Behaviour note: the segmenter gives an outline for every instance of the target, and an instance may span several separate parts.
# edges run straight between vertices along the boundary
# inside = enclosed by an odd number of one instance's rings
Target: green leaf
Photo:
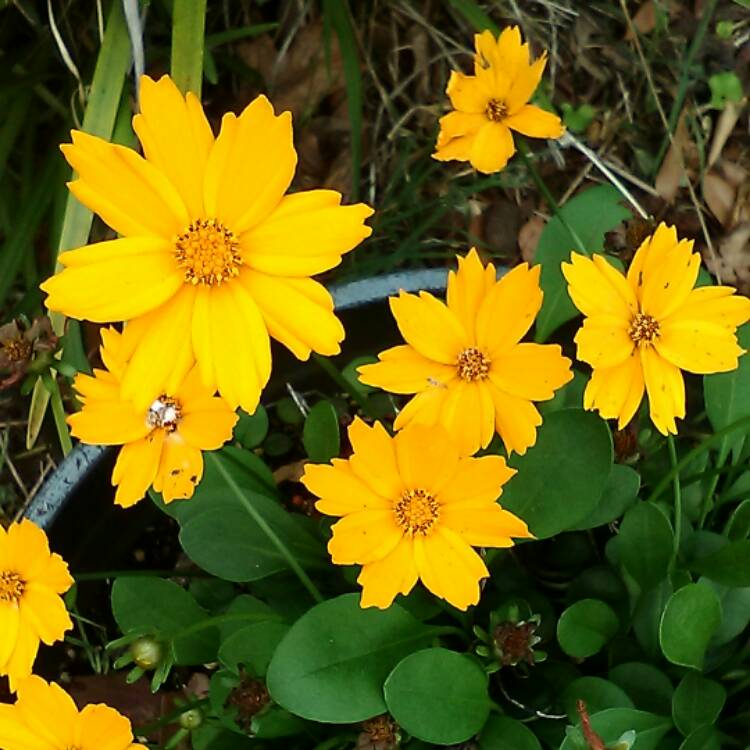
[[[683,735],[687,736],[702,726],[712,725],[719,716],[726,700],[726,691],[722,685],[701,675],[694,672],[688,672],[677,687],[673,696],[672,709],[672,716],[675,725]]]
[[[675,664],[700,670],[703,664],[704,655],[712,636],[721,622],[721,607],[717,595],[707,584],[691,583],[678,590],[671,596],[663,613],[660,625],[659,636],[662,651],[667,659]]]
[[[646,502],[639,502],[626,513],[622,521],[618,537],[618,551],[622,564],[643,590],[650,590],[666,577],[670,561],[673,544],[673,532],[670,522],[664,514],[656,505]]]
[[[115,580],[112,588],[111,599],[113,615],[123,635],[137,632],[152,634],[165,641],[170,641],[181,631],[209,617],[189,593],[174,582],[153,577],[122,577]],[[190,665],[200,664],[215,660],[218,644],[218,633],[215,627],[208,627],[192,634],[175,638],[173,645],[176,664]]]
[[[409,655],[396,666],[386,680],[384,687],[385,700],[389,712],[400,726],[410,734],[425,741],[445,745],[455,744],[468,740],[482,728],[489,714],[490,706],[486,674],[474,659],[443,648],[430,648]]]
[[[712,648],[726,644],[741,634],[750,623],[750,587],[734,588],[724,586],[705,578],[699,579],[711,586],[719,598],[722,612],[722,622],[714,634],[710,644]]]
[[[745,499],[734,510],[727,524],[726,531],[727,538],[731,541],[739,541],[746,540],[750,534],[750,499]]]
[[[202,81],[204,48],[205,44],[204,34],[206,10],[206,0],[173,0],[172,46],[171,53],[171,76],[177,87],[184,93],[191,92],[200,98]]]
[[[310,461],[317,463],[326,463],[338,456],[340,449],[340,431],[338,415],[333,405],[328,401],[319,401],[310,411],[305,420],[302,441]]]
[[[691,563],[692,569],[718,583],[732,587],[750,587],[750,540],[737,541],[726,544],[714,552]]]
[[[569,201],[560,209],[567,222],[583,243],[583,247],[578,247],[576,241],[558,217],[553,217],[544,228],[535,252],[535,262],[542,266],[540,283],[544,294],[544,301],[536,322],[536,341],[545,341],[556,328],[579,314],[568,295],[566,283],[560,267],[561,262],[570,260],[571,251],[589,254],[602,251],[605,233],[612,230],[632,214],[620,204],[622,197],[616,189],[609,185],[600,185],[581,192]]]
[[[534,734],[525,724],[506,716],[491,715],[483,729],[479,739],[479,750],[542,750],[541,744]]]
[[[750,357],[744,356],[739,358],[739,366],[730,372],[704,375],[704,399],[707,415],[714,430],[717,431],[744,417],[750,416]],[[722,440],[719,447],[719,464],[723,463],[732,447],[741,444],[748,430],[743,433],[733,433]],[[737,333],[739,345],[746,349],[750,349],[750,322],[739,328]]]
[[[590,716],[592,729],[609,745],[616,743],[625,732],[635,730],[637,738],[632,750],[655,750],[659,749],[659,743],[672,726],[671,722],[668,718],[645,712],[627,708],[611,708]],[[559,750],[576,750],[587,747],[580,728],[577,728],[566,737]]]
[[[459,13],[479,32],[489,28],[496,36],[499,32],[499,27],[485,11],[473,0],[448,0],[449,4]]]
[[[190,732],[190,740],[193,750],[253,750],[259,745],[255,740],[211,724],[205,724]]]
[[[679,747],[679,750],[721,750],[723,746],[719,734],[715,728],[711,726],[706,726],[697,729],[686,738]]]
[[[637,640],[648,657],[655,660],[659,658],[661,654],[659,642],[659,628],[663,611],[674,590],[672,582],[666,577],[656,586],[646,591],[641,592],[632,615],[632,625]]]
[[[619,518],[636,502],[640,486],[640,475],[633,468],[620,464],[613,464],[611,471],[601,497],[593,511],[582,521],[574,526],[571,530],[584,530],[598,527],[612,522]]]
[[[547,538],[574,527],[593,512],[603,492],[612,468],[612,438],[606,423],[594,414],[578,409],[564,409],[548,415],[539,429],[536,443],[524,456],[512,455],[507,463],[519,471],[506,486],[502,496],[503,506],[523,519],[537,539]]]
[[[583,700],[590,715],[611,708],[633,708],[634,704],[624,690],[617,685],[603,678],[592,676],[586,676],[574,680],[565,690],[562,697],[563,706],[571,722],[575,723],[578,719],[576,704],[578,700]]]
[[[267,673],[267,685],[272,698],[285,709],[303,718],[326,723],[348,723],[361,721],[386,711],[382,688],[386,677],[397,663],[416,648],[424,647],[435,634],[435,630],[422,624],[396,604],[385,610],[360,608],[359,594],[346,594],[317,605],[298,620],[282,641],[273,656]]]
[[[261,444],[267,435],[269,426],[269,420],[267,412],[263,406],[259,405],[255,412],[251,416],[243,411],[238,412],[239,418],[234,430],[234,438],[241,443],[243,447],[249,450],[255,448]]]
[[[650,664],[638,662],[628,662],[613,667],[608,674],[609,680],[623,689],[633,701],[637,708],[661,714],[669,714],[671,710],[672,698],[674,689],[668,676],[656,667]]]
[[[576,658],[585,658],[596,654],[608,643],[618,630],[619,624],[618,618],[612,609],[603,602],[595,599],[584,599],[568,607],[562,614],[557,624],[557,637],[561,647],[565,653]]]
[[[219,661],[225,666],[237,672],[240,664],[247,667],[253,676],[261,677],[265,676],[270,661],[278,645],[289,630],[290,626],[285,623],[272,621],[251,624],[239,629],[222,642],[218,654]]]
[[[250,728],[250,732],[254,737],[270,739],[295,735],[303,733],[306,727],[305,721],[277,706],[271,705],[253,717]]]

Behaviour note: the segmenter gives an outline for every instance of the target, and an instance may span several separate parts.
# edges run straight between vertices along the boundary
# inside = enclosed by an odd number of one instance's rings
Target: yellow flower
[[[546,53],[532,63],[530,59],[528,44],[523,44],[518,27],[505,28],[497,40],[489,30],[475,36],[475,75],[469,76],[455,71],[451,73],[446,91],[454,111],[440,118],[440,131],[433,157],[442,161],[452,160],[469,161],[479,172],[490,173],[502,170],[516,150],[511,131],[538,138],[559,138],[565,129],[557,116],[528,103],[540,82],[547,60]]]
[[[345,334],[326,289],[309,277],[338,265],[342,257],[372,232],[362,222],[373,213],[367,205],[340,206],[341,194],[331,190],[312,190],[286,195],[297,163],[289,111],[277,116],[267,98],[259,95],[239,116],[224,114],[219,135],[215,139],[198,99],[190,93],[184,98],[166,75],[157,82],[143,76],[140,91],[141,113],[133,117],[133,127],[143,147],[145,159],[132,150],[75,130],[62,152],[79,175],[69,186],[74,195],[123,237],[62,253],[60,259],[66,270],[42,284],[48,308],[76,318],[99,322],[130,321],[125,332],[126,346],[135,350],[122,377],[122,394],[143,409],[163,392],[174,391],[196,360],[206,388],[219,391],[230,404],[254,412],[271,370],[270,334],[303,360],[313,351],[328,355],[337,353]]]
[[[479,580],[489,575],[483,560],[471,547],[512,547],[512,537],[531,538],[525,522],[496,504],[503,486],[515,473],[499,455],[476,458],[461,457],[447,430],[439,426],[411,425],[392,438],[379,422],[370,427],[357,417],[348,430],[353,453],[349,460],[334,459],[331,465],[306,465],[302,483],[320,499],[315,506],[325,514],[344,517],[333,526],[333,535],[327,547],[335,564],[363,566],[357,581],[363,586],[361,607],[387,608],[399,592],[407,595],[419,578],[432,593],[462,610],[479,601]]]
[[[17,702],[11,705],[0,705],[0,747],[4,750],[148,750],[145,746],[133,742],[133,735],[130,721],[114,709],[103,704],[87,705],[80,713],[71,697],[56,683],[48,683],[36,675],[25,679],[19,684]]]
[[[559,346],[519,342],[532,325],[542,303],[542,292],[539,286],[540,266],[519,265],[498,281],[492,263],[484,267],[474,249],[464,258],[458,258],[458,272],[449,272],[446,304],[423,291],[417,296],[403,292],[390,300],[392,313],[407,344],[394,347],[380,353],[378,363],[362,366],[358,370],[361,382],[396,393],[417,394],[398,415],[393,427],[399,429],[412,422],[444,425],[457,442],[462,453],[469,455],[488,445],[497,430],[508,452],[523,453],[536,442],[536,429],[543,421],[533,402],[552,398],[556,390],[571,379],[570,360],[562,355]]]
[[[108,370],[94,370],[94,377],[83,374],[76,375],[74,386],[83,404],[82,410],[68,417],[72,434],[88,444],[123,445],[113,471],[112,481],[117,487],[115,502],[124,507],[131,506],[141,499],[151,485],[162,494],[165,502],[191,497],[203,473],[202,450],[216,450],[230,438],[237,417],[225,400],[215,397],[202,382],[197,367],[193,368],[175,389],[160,394],[144,409],[123,396],[121,381],[128,366],[128,354],[125,336],[110,328],[102,330],[101,356]]]
[[[61,596],[72,586],[73,580],[69,574],[67,565],[59,555],[51,553],[45,533],[29,520],[13,524],[6,530],[0,527],[0,675],[8,675],[12,686],[30,674],[41,642],[50,645],[63,639],[65,632],[73,627]],[[0,740],[0,746],[5,750],[6,746]]]
[[[685,417],[685,390],[681,370],[701,374],[723,372],[735,369],[743,350],[737,345],[736,328],[750,318],[750,300],[735,294],[735,288],[723,286],[694,287],[699,273],[700,256],[692,251],[693,241],[678,241],[676,230],[662,223],[642,244],[635,255],[626,276],[612,266],[600,254],[589,258],[573,252],[570,263],[563,263],[562,268],[571,298],[586,319],[575,337],[578,358],[592,366],[593,372],[584,395],[584,408],[598,410],[603,418],[617,418],[620,429],[633,418],[646,390],[648,395],[651,420],[662,434],[677,433],[675,419]]]

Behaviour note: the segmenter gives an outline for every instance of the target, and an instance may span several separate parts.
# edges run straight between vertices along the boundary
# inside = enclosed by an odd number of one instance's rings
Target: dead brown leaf
[[[739,225],[722,240],[718,248],[718,265],[709,257],[704,258],[709,269],[714,273],[718,273],[723,283],[727,283],[735,286],[744,294],[750,293],[750,220]]]
[[[545,222],[543,218],[539,216],[532,216],[528,221],[523,224],[518,234],[518,244],[521,252],[521,256],[523,260],[529,263],[533,262],[536,249],[542,232],[545,226]]]
[[[735,104],[728,100],[717,121],[716,127],[714,131],[707,163],[709,167],[716,163],[721,154],[727,140],[732,133],[742,111],[744,104]]]
[[[640,7],[632,19],[633,25],[640,34],[648,34],[656,28],[657,18],[657,6],[654,0],[646,0]],[[678,3],[674,0],[670,0],[667,6],[668,15],[672,15],[678,7]],[[632,31],[629,27],[625,35],[625,39],[629,41],[633,40],[633,35]],[[660,3],[662,9],[664,6],[664,2]]]
[[[736,197],[736,189],[725,179],[715,171],[705,175],[703,183],[703,196],[709,208],[714,215],[725,227],[729,226]]]
[[[664,200],[669,204],[673,203],[681,184],[687,177],[683,167],[688,151],[695,148],[691,140],[686,121],[684,109],[680,116],[677,127],[668,151],[658,172],[655,182],[655,189]]]

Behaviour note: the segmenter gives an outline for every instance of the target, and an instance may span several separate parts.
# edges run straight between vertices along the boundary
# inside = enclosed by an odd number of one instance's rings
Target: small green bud
[[[164,656],[164,650],[162,644],[150,637],[142,637],[132,643],[130,649],[133,660],[138,667],[144,670],[153,670],[160,664]]]
[[[194,708],[182,713],[179,718],[179,725],[184,729],[191,731],[201,726],[203,722],[203,712],[198,708]]]
[[[716,33],[719,38],[724,39],[730,39],[734,32],[734,22],[730,20],[721,20],[716,25]]]

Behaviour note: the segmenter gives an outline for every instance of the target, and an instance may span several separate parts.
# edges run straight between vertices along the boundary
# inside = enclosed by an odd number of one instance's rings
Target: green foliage
[[[259,406],[253,414],[249,415],[244,412],[240,412],[238,421],[234,429],[234,437],[245,449],[252,449],[258,447],[263,441],[268,433],[269,425],[269,420],[267,412],[263,406]]]
[[[491,716],[481,733],[479,740],[480,750],[541,750],[541,745],[535,735],[526,725],[521,722],[505,716]]]
[[[617,548],[620,560],[628,572],[644,590],[651,589],[665,578],[671,557],[674,535],[669,521],[661,510],[654,504],[641,502],[630,509],[623,518],[617,541]]]
[[[671,721],[667,718],[650,713],[627,708],[611,708],[591,715],[591,725],[593,729],[610,748],[626,733],[631,731],[635,731],[636,743],[634,747],[638,750],[656,750],[660,747],[659,743],[671,727]],[[570,731],[559,750],[583,750],[588,746],[584,742],[580,727]]]
[[[675,690],[672,706],[672,716],[675,725],[683,735],[688,736],[696,730],[714,723],[720,714],[726,700],[726,691],[722,685],[712,680],[709,680],[694,672],[688,672],[683,678]]]
[[[617,616],[607,604],[595,599],[583,599],[568,607],[561,615],[557,625],[557,637],[561,647],[570,656],[581,659],[592,656],[597,653],[608,643],[618,630],[619,624]]]
[[[338,456],[340,449],[340,435],[338,415],[333,405],[328,401],[319,401],[310,411],[305,420],[302,436],[304,447],[311,462],[318,463],[327,463],[333,458]]]

